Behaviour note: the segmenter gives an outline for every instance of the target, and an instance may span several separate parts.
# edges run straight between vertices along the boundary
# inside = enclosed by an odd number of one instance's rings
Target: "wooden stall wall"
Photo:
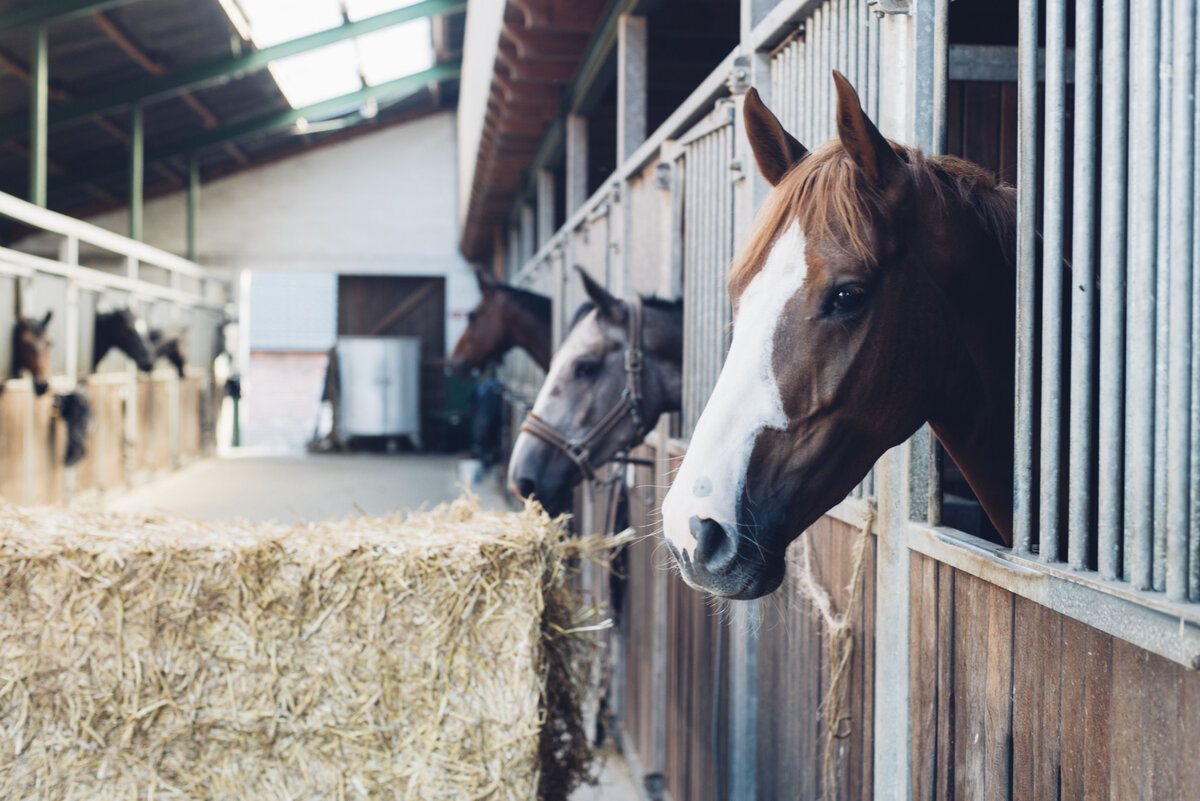
[[[911,575],[913,649],[911,674],[913,799],[979,798],[984,799],[1142,799],[1194,801],[1200,791],[1200,673],[1187,669],[933,559],[913,553]]]
[[[760,602],[760,619],[758,661],[758,789],[760,798],[816,798],[860,799],[872,797],[874,691],[875,537],[869,535],[864,545],[858,598],[850,621],[853,644],[839,698],[844,718],[831,746],[836,750],[837,795],[825,795],[822,778],[823,755],[828,733],[823,722],[824,705],[832,701],[828,634],[815,607],[801,586],[804,540],[797,540],[788,551],[788,572],[781,590]],[[848,524],[826,516],[811,527],[806,536],[812,540],[812,573],[816,584],[828,591],[835,614],[848,608],[855,565],[855,545],[860,533]]]

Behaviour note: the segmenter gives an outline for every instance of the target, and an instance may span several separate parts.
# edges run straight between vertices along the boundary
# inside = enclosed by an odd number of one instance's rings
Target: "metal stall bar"
[[[1192,320],[1192,338],[1193,358],[1192,363],[1191,486],[1190,542],[1188,556],[1188,589],[1190,600],[1200,602],[1200,358],[1196,358],[1200,351],[1200,282],[1193,277]],[[1194,104],[1193,141],[1193,172],[1191,176],[1193,186],[1192,225],[1192,268],[1200,264],[1200,170],[1196,169],[1200,162],[1200,101]],[[1200,97],[1200,58],[1195,58],[1195,73],[1193,77],[1193,98]],[[1200,20],[1196,31],[1200,34]]]
[[[1038,0],[1021,0],[1019,9],[1018,136],[1017,180],[1018,194],[1016,336],[1016,395],[1014,495],[1014,549],[1019,554],[1031,554],[1034,520],[1034,398],[1037,375],[1035,367],[1036,261],[1036,241],[1038,110]]]
[[[1173,62],[1174,81],[1171,99],[1172,140],[1170,163],[1173,180],[1171,187],[1169,335],[1170,339],[1168,445],[1167,459],[1169,476],[1165,584],[1168,600],[1185,601],[1188,593],[1188,548],[1190,513],[1190,454],[1192,334],[1191,330],[1193,277],[1192,252],[1194,96],[1196,0],[1175,0]]]
[[[1075,11],[1073,202],[1072,228],[1070,377],[1069,404],[1068,563],[1073,569],[1086,570],[1090,519],[1091,481],[1094,471],[1091,391],[1096,356],[1093,329],[1095,298],[1095,272],[1093,236],[1095,208],[1095,154],[1097,75],[1098,0],[1076,0]]]
[[[1060,326],[1063,286],[1063,229],[1066,67],[1066,25],[1065,0],[1048,0],[1046,18],[1044,211],[1043,216],[1044,254],[1042,310],[1042,358],[1040,510],[1040,560],[1059,561],[1059,493],[1062,398],[1062,347]]]
[[[1140,124],[1129,127],[1129,176],[1127,226],[1129,233],[1126,302],[1127,331],[1126,354],[1125,526],[1127,531],[1123,559],[1124,574],[1136,590],[1146,590],[1152,587],[1152,545],[1154,526],[1155,473],[1156,315],[1156,260],[1158,132],[1150,125]],[[1159,4],[1146,3],[1132,6],[1130,18],[1130,76],[1129,111],[1131,120],[1153,120],[1158,118]]]
[[[1157,322],[1155,359],[1156,379],[1155,399],[1154,530],[1152,546],[1152,588],[1160,591],[1165,589],[1165,562],[1168,492],[1168,473],[1169,325],[1171,184],[1173,179],[1170,162],[1171,144],[1171,57],[1173,37],[1173,0],[1161,0],[1158,34],[1159,39],[1158,80],[1158,176],[1156,195],[1158,201],[1156,262],[1158,266],[1156,277]]]
[[[1102,67],[1102,113],[1100,281],[1100,368],[1098,453],[1108,455],[1098,463],[1098,547],[1097,566],[1102,579],[1112,580],[1119,577],[1122,527],[1122,498],[1125,462],[1116,455],[1126,452],[1122,423],[1124,416],[1125,348],[1124,333],[1125,327],[1126,167],[1128,108],[1128,13],[1125,1],[1104,3],[1103,12],[1104,57]]]
[[[949,75],[949,12],[950,0],[934,0],[933,9],[933,55],[932,149],[934,154],[942,154],[946,152],[947,142],[947,98]]]

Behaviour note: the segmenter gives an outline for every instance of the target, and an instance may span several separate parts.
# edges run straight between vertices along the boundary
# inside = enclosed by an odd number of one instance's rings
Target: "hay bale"
[[[562,798],[588,774],[590,754],[579,706],[589,674],[588,615],[563,585],[564,564],[579,551],[535,506],[519,514],[483,512],[471,499],[420,514],[284,527],[241,522],[210,524],[175,518],[0,507],[0,797],[25,799],[312,798],[519,799]]]

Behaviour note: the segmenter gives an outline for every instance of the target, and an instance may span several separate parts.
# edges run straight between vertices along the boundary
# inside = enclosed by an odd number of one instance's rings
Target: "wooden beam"
[[[27,85],[31,85],[32,77],[30,71],[25,67],[11,57],[0,51],[0,66],[12,73],[20,80]],[[69,99],[69,94],[63,90],[49,87],[49,99],[59,102]]]
[[[36,1],[13,4],[10,9],[0,13],[0,33],[7,33],[21,28],[32,27],[128,3],[133,0],[36,0]]]

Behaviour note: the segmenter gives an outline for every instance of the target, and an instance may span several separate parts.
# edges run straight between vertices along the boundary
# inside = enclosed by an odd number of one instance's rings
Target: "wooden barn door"
[[[437,448],[442,439],[435,423],[430,422],[446,405],[444,369],[445,351],[445,279],[440,277],[413,277],[340,275],[338,281],[337,332],[339,336],[413,336],[421,338],[421,438],[426,447]]]

